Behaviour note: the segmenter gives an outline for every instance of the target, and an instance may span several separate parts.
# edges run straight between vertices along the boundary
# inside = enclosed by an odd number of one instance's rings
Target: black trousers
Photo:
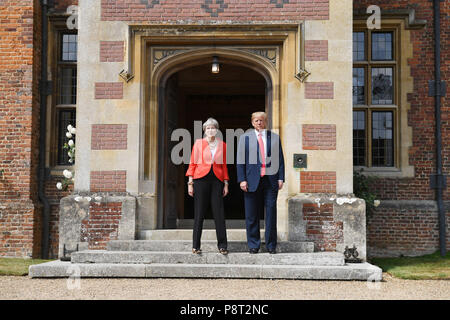
[[[224,183],[216,177],[211,166],[210,172],[205,176],[198,179],[194,179],[194,217],[193,240],[193,248],[200,249],[201,247],[201,237],[204,218],[210,204],[214,218],[219,249],[223,248],[227,249],[227,240],[224,209],[223,200],[223,193]]]

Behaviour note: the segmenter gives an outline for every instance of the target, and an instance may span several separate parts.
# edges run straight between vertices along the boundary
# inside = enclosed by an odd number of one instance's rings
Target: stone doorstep
[[[29,278],[73,278],[78,276],[82,278],[97,277],[113,278],[117,277],[124,278],[228,278],[261,279],[340,280],[382,281],[382,270],[378,267],[368,263],[352,264],[346,264],[342,266],[305,266],[283,265],[249,265],[213,264],[111,264],[107,263],[81,264],[58,261],[29,266]]]
[[[138,235],[140,240],[188,240],[192,241],[192,229],[158,229],[156,230],[141,230]],[[246,231],[244,227],[243,229],[227,229],[227,239],[230,241],[247,241]],[[202,234],[202,240],[216,240],[216,229],[203,229]],[[262,242],[265,238],[264,229],[261,229],[260,233]]]
[[[169,251],[190,252],[192,248],[192,240],[112,240],[107,243],[107,251]],[[314,252],[314,243],[305,241],[280,241],[277,245],[277,252],[283,253],[290,252]],[[228,248],[230,252],[248,252],[247,241],[238,241],[232,240],[228,242]],[[201,244],[203,252],[217,252],[217,240],[202,240]],[[265,243],[262,241],[260,252],[266,252]]]
[[[217,252],[204,252],[200,255],[196,255],[189,252],[176,252],[170,251],[166,252],[162,251],[157,252],[137,251],[115,251],[93,250],[86,250],[72,253],[71,260],[74,263],[105,263],[128,264],[222,264],[245,265],[291,265],[296,266],[300,265],[319,266],[341,266],[345,264],[343,253],[333,252],[299,253],[280,253],[275,255],[267,253],[252,254],[241,252],[231,252],[225,256]]]

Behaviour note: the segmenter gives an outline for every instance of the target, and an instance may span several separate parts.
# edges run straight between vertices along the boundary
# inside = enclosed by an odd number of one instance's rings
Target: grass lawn
[[[397,278],[415,280],[450,280],[450,252],[447,252],[446,257],[441,257],[439,251],[435,252],[435,253],[418,257],[379,258],[373,258],[370,262],[375,265],[379,266],[382,270]]]
[[[44,263],[52,260],[33,259],[13,258],[0,258],[0,276],[23,276],[28,275],[28,270],[30,265]]]

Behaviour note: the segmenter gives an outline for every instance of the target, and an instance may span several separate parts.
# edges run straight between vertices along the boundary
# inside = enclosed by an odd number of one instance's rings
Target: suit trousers
[[[247,237],[247,241],[249,249],[259,249],[261,244],[260,235],[260,217],[263,217],[265,207],[265,242],[267,250],[275,250],[277,243],[277,206],[278,186],[276,187],[271,184],[267,176],[265,176],[260,179],[256,192],[244,192],[245,212]]]
[[[214,173],[212,167],[207,175],[202,178],[194,179],[194,218],[193,241],[193,248],[200,249],[201,247],[201,237],[204,218],[210,204],[214,218],[219,249],[227,249],[227,240],[225,218],[223,199],[223,193],[224,183],[217,178]]]

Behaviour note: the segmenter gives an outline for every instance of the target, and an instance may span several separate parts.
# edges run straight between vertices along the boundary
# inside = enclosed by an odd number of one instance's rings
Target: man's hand
[[[247,181],[242,181],[240,184],[240,188],[245,192],[249,191],[248,190],[248,186]]]
[[[283,187],[284,182],[282,180],[278,180],[279,189],[280,191]]]

